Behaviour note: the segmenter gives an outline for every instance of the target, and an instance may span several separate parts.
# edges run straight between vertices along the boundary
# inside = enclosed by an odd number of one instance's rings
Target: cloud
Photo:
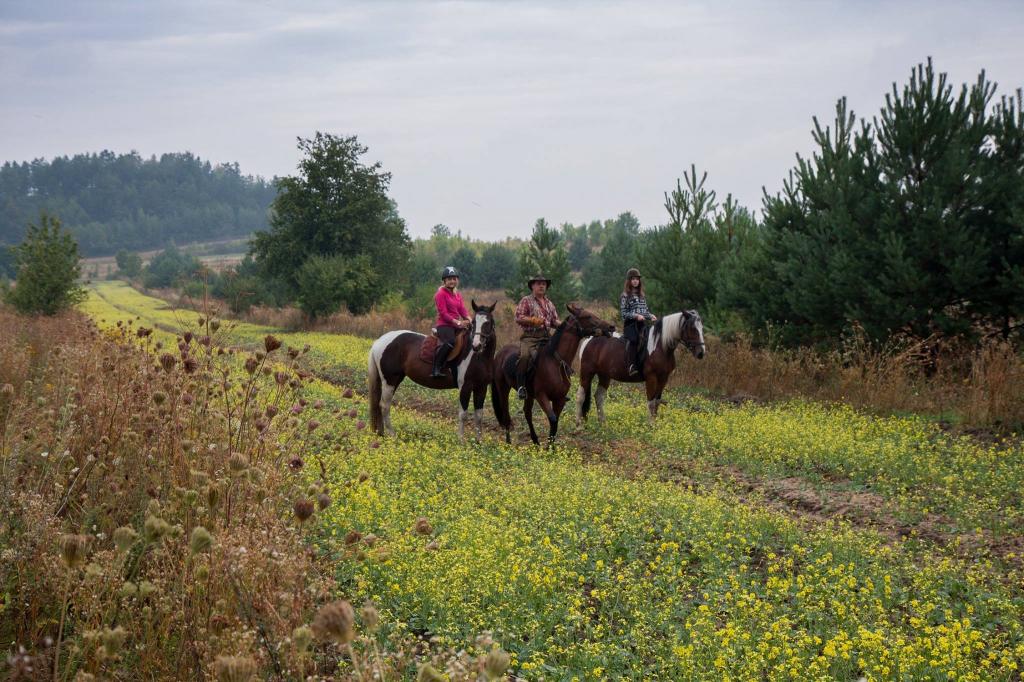
[[[692,162],[709,171],[709,183],[756,209],[763,186],[778,189],[797,152],[809,151],[811,116],[830,117],[836,98],[847,95],[858,114],[873,115],[892,81],[904,82],[911,67],[931,54],[954,81],[972,80],[983,66],[995,80],[1017,78],[1024,51],[1017,40],[1024,11],[1011,4],[900,3],[448,2],[116,2],[80,3],[46,1],[4,4],[0,13],[0,88],[19,95],[0,111],[0,143],[9,159],[21,159],[109,148],[154,153],[187,149],[216,161],[238,160],[244,171],[267,176],[292,172],[298,159],[294,139],[320,130],[357,135],[393,175],[393,193],[414,234],[424,234],[438,221],[485,238],[527,233],[537,216],[578,222],[633,210],[646,225],[662,221],[661,195]]]

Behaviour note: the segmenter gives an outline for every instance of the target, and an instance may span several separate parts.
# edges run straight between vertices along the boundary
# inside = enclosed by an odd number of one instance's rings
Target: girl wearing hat
[[[641,274],[637,268],[631,268],[627,271],[622,294],[620,296],[620,311],[624,325],[624,335],[627,340],[627,352],[628,374],[633,377],[640,373],[640,344],[643,328],[646,323],[654,323],[658,318],[648,310]]]
[[[436,335],[439,341],[436,347],[431,375],[432,379],[444,377],[442,370],[446,356],[454,346],[457,331],[470,325],[469,315],[461,296],[456,290],[459,282],[459,274],[455,267],[448,266],[443,269],[441,276],[442,284],[435,295],[434,300],[437,311],[437,320],[435,321]]]
[[[546,296],[546,292],[551,283],[550,279],[538,274],[528,280],[528,287],[532,292],[520,300],[515,311],[515,321],[521,329],[520,344],[520,354],[517,366],[516,377],[517,394],[520,399],[526,399],[526,377],[532,360],[547,341],[551,330],[557,327],[560,323],[555,305]]]

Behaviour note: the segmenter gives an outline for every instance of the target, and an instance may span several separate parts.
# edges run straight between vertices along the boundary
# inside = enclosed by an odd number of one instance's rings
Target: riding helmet
[[[443,270],[441,276],[442,281],[450,277],[460,277],[460,275],[456,268],[452,266],[446,266]]]
[[[626,279],[630,279],[634,277],[640,278],[642,277],[640,271],[636,268],[630,268],[626,274]]]

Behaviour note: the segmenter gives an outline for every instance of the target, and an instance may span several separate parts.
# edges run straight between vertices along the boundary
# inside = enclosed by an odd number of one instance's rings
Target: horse
[[[662,402],[662,393],[669,377],[676,367],[674,350],[681,342],[698,360],[704,358],[705,344],[701,318],[695,309],[669,314],[650,327],[646,341],[646,355],[639,373],[630,377],[627,371],[626,345],[621,339],[596,337],[585,339],[581,342],[578,353],[580,378],[576,406],[577,428],[586,420],[591,405],[591,386],[593,378],[597,376],[599,385],[596,391],[596,403],[599,422],[605,423],[604,401],[611,379],[629,383],[645,382],[650,423],[656,420],[658,408]]]
[[[391,406],[396,389],[405,377],[425,387],[435,389],[459,389],[458,435],[462,441],[470,397],[472,394],[477,438],[482,438],[482,414],[487,388],[492,380],[493,361],[496,345],[496,335],[493,314],[496,303],[490,306],[478,305],[472,299],[473,318],[469,333],[470,343],[465,343],[454,359],[450,355],[448,367],[454,362],[454,369],[438,379],[431,376],[431,363],[421,358],[421,350],[428,337],[423,334],[407,330],[398,330],[385,333],[372,344],[368,360],[368,396],[371,427],[378,435],[395,434],[390,417]]]
[[[534,368],[527,380],[527,394],[523,409],[533,443],[539,445],[539,439],[533,423],[533,405],[535,400],[549,420],[548,445],[552,445],[557,434],[559,418],[564,407],[570,386],[571,364],[582,337],[613,333],[615,327],[576,305],[568,304],[567,308],[570,314],[559,326],[547,343],[538,354]],[[510,444],[511,417],[509,409],[508,394],[514,384],[515,366],[518,356],[518,344],[510,344],[502,348],[495,357],[492,385],[492,400],[495,414],[500,424],[504,429],[506,442]]]

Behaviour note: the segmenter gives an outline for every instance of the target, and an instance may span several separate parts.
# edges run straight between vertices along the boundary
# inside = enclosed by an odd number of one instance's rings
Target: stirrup
[[[517,388],[517,397],[521,400],[525,400],[527,396],[527,390],[525,385]]]
[[[628,367],[627,372],[629,376],[636,376],[640,374],[639,370],[636,364],[630,364]]]

